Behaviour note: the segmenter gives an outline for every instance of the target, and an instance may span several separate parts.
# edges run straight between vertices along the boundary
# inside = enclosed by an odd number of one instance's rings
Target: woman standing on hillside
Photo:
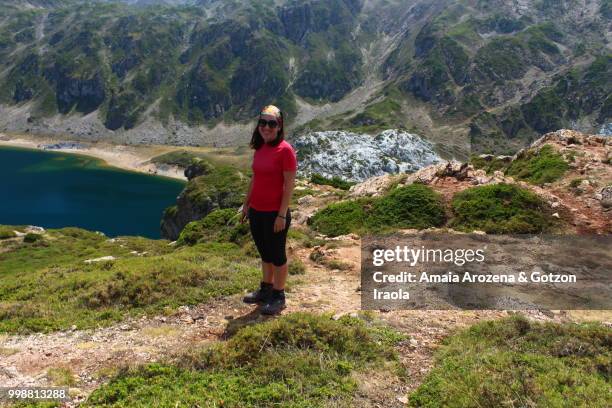
[[[258,123],[253,133],[250,145],[255,151],[252,164],[253,176],[242,208],[241,223],[248,217],[251,233],[261,258],[263,277],[259,289],[246,295],[243,301],[247,303],[263,303],[261,311],[265,314],[277,314],[285,307],[285,296],[284,289],[288,273],[288,266],[285,248],[287,235],[291,220],[289,205],[293,191],[297,167],[297,159],[293,147],[284,140],[284,132],[283,113],[275,105],[267,105],[260,113]]]

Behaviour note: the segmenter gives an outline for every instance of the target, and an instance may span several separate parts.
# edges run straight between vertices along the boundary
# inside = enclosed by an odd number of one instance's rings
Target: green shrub
[[[288,232],[288,238],[295,240],[302,245],[307,248],[324,245],[326,241],[323,239],[315,237],[315,232],[309,229],[305,230],[294,228],[290,228]]]
[[[171,363],[155,363],[122,371],[107,384],[93,392],[84,406],[174,406],[177,400],[189,407],[204,401],[211,406],[242,407],[317,407],[331,405],[351,406],[351,401],[357,390],[357,383],[352,375],[354,371],[378,369],[389,361],[389,374],[397,376],[401,372],[392,346],[405,337],[386,327],[379,327],[345,315],[335,322],[330,315],[319,316],[305,313],[294,313],[273,320],[241,328],[226,342],[218,343],[210,347],[199,347],[184,354]]]
[[[579,186],[583,180],[582,178],[577,178],[570,181],[569,186],[571,188],[575,188]]]
[[[12,238],[16,236],[15,231],[8,227],[0,227],[0,240],[3,239]]]
[[[407,186],[393,189],[390,193],[374,201],[365,223],[368,230],[376,231],[399,228],[413,228],[422,229],[432,227],[440,227],[446,222],[444,207],[440,196],[429,187],[421,184],[413,184]]]
[[[176,245],[193,245],[200,242],[231,242],[239,244],[243,244],[248,237],[249,228],[247,223],[240,224],[239,221],[240,214],[233,208],[215,210],[205,216],[202,220],[190,222],[181,232]]]
[[[335,236],[342,235],[357,231],[363,228],[363,224],[366,213],[364,206],[371,200],[365,199],[360,199],[334,203],[318,211],[309,219],[308,223],[316,230],[323,234],[330,236]]]
[[[331,259],[333,260],[326,261],[325,264],[329,269],[337,269],[342,271],[351,269],[352,267],[353,266],[349,263],[341,260]]]
[[[29,243],[33,243],[39,241],[43,239],[43,237],[41,234],[33,233],[27,233],[24,237],[24,242]]]
[[[330,179],[316,173],[311,175],[310,181],[315,184],[324,185],[328,185],[344,190],[348,190],[354,183],[343,180],[339,177],[335,176]]]
[[[568,164],[564,159],[562,155],[557,152],[549,145],[544,145],[540,150],[527,150],[524,154],[513,161],[506,172],[507,175],[512,176],[518,179],[527,181],[533,184],[541,185],[545,183],[550,183],[561,178],[569,168]]]
[[[178,211],[178,207],[177,205],[173,205],[166,208],[165,209],[163,214],[163,218],[174,217],[177,215]]]
[[[185,195],[187,200],[196,208],[201,209],[203,213],[208,213],[204,209],[221,208],[238,208],[242,203],[247,186],[248,180],[239,170],[232,166],[226,165],[217,165],[215,169],[208,174],[196,177],[189,181],[181,194]]]
[[[69,368],[63,367],[53,367],[48,370],[46,376],[55,386],[76,386],[76,381],[73,372]]]
[[[525,407],[559,407],[574,406],[611,407],[612,399],[610,393],[601,391],[610,388],[612,330],[598,324],[580,324],[535,323],[518,316],[505,319],[480,323],[446,339],[437,353],[435,366],[420,386],[409,398],[411,407],[435,407],[464,408],[518,406]]]
[[[508,164],[508,163],[503,160],[496,157],[489,158],[491,159],[478,156],[472,156],[469,161],[475,169],[483,169],[487,174],[491,174],[499,170],[504,171]]]
[[[412,184],[412,185],[396,188],[386,195],[380,198],[351,200],[332,204],[316,213],[309,221],[314,229],[324,234],[331,236],[343,235],[352,232],[360,233],[389,231],[400,228],[416,228],[420,229],[443,225],[445,221],[444,207],[439,195],[429,187],[421,184]]]
[[[303,262],[298,258],[295,258],[289,261],[288,270],[289,275],[302,275],[306,273],[306,268]]]
[[[454,217],[449,225],[453,228],[465,231],[482,230],[488,233],[507,233],[538,233],[550,230],[553,225],[553,220],[548,213],[548,209],[544,201],[534,193],[514,185],[498,184],[482,186],[467,189],[456,194],[452,200],[452,208]]]

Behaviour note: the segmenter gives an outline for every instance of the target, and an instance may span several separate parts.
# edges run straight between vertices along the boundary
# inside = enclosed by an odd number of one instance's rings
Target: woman
[[[263,276],[259,289],[244,296],[244,303],[263,303],[261,312],[265,314],[277,314],[285,307],[285,296],[284,289],[288,273],[287,259],[285,249],[287,233],[291,220],[291,215],[288,207],[293,192],[297,165],[297,159],[293,147],[284,140],[284,127],[283,114],[276,106],[268,105],[260,113],[258,123],[253,133],[250,145],[255,151],[252,164],[253,176],[242,208],[241,223],[248,217],[251,233],[261,258]]]

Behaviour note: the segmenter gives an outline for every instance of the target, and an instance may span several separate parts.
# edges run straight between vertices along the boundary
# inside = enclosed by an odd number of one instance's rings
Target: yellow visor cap
[[[280,118],[280,109],[277,107],[273,105],[268,105],[264,107],[260,113],[260,115],[272,115],[278,118]]]

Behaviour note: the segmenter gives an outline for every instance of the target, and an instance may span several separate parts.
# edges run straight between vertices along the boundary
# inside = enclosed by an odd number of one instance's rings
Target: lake
[[[35,225],[47,228],[59,228],[67,226],[75,226],[94,231],[100,231],[111,237],[122,235],[138,235],[150,238],[160,238],[160,223],[164,209],[176,203],[176,197],[186,185],[183,181],[124,170],[109,166],[102,160],[82,155],[2,146],[0,152],[0,224],[19,225]]]

